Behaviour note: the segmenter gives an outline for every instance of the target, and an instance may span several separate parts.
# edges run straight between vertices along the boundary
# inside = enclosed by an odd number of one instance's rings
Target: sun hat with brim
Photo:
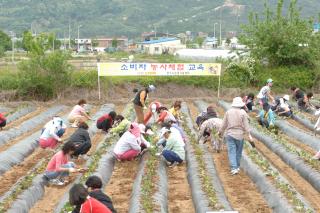
[[[290,99],[290,96],[288,95],[284,95],[283,98],[284,99],[287,101],[291,100]]]
[[[233,100],[231,107],[232,106],[233,107],[235,107],[239,108],[244,107],[245,103],[243,102],[241,97],[235,97]]]
[[[160,137],[163,137],[165,133],[170,132],[168,133],[172,132],[168,129],[169,128],[163,127],[160,132]]]
[[[273,83],[273,80],[271,78],[267,80],[267,83]]]

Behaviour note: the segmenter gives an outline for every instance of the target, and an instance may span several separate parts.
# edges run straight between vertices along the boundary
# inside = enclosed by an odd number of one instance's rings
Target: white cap
[[[160,132],[160,137],[163,137],[165,133],[170,132],[171,132],[168,128],[164,127],[163,127]]]
[[[241,97],[236,97],[233,99],[232,106],[232,107],[236,107],[239,108],[244,107],[245,103],[243,102]]]
[[[156,104],[152,104],[151,107],[152,114],[153,113],[155,113],[157,108],[157,105]]]
[[[150,92],[154,92],[156,89],[157,88],[153,85],[149,85],[149,87],[148,87],[150,91]]]
[[[284,95],[283,98],[284,99],[287,101],[291,100],[290,99],[290,96],[288,95]]]

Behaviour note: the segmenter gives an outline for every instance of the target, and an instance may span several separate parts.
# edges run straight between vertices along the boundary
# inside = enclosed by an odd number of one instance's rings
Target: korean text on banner
[[[217,63],[98,63],[98,75],[101,76],[220,76],[221,72],[221,64]]]

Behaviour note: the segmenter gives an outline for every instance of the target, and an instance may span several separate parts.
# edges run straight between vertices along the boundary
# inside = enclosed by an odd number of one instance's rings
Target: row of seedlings
[[[48,183],[43,177],[43,173],[46,165],[43,165],[43,169],[42,172],[35,176],[33,180],[31,185],[19,195],[17,199],[13,202],[8,212],[30,212],[34,211],[33,206],[42,199],[41,202],[45,202],[44,206],[34,212],[41,211],[45,211],[46,208],[54,208],[54,199],[58,199],[59,193],[64,189],[49,188],[45,189]],[[114,105],[105,105],[101,107],[98,113],[96,113],[93,117],[94,120],[98,118],[105,113],[106,113],[113,109]],[[97,129],[94,123],[92,123],[88,131],[89,131],[90,136],[96,135]],[[50,192],[53,192],[58,197],[54,197]]]
[[[0,134],[0,146],[1,146],[7,143],[11,140],[19,136],[31,131],[36,127],[42,124],[48,120],[53,116],[65,109],[67,107],[59,105],[61,106],[56,106],[52,107],[46,111],[24,122],[19,125],[19,128],[12,128],[8,130],[1,131]]]
[[[0,175],[2,175],[9,170],[15,165],[19,164],[20,163],[35,150],[38,146],[38,142],[36,141],[39,137],[39,132],[35,132],[35,133],[24,139],[13,145],[4,151],[3,150],[0,154]],[[24,124],[33,125],[31,124],[37,125],[34,123],[39,123],[40,119],[42,122],[51,117],[60,111],[65,107],[63,106],[60,106],[52,108],[46,112],[48,114],[40,114],[41,118],[37,116],[34,118],[28,121],[24,122]],[[20,128],[25,130],[26,131],[31,128],[26,125],[21,125],[21,127]],[[10,131],[14,132],[14,128],[8,131]],[[36,120],[38,117],[38,121]]]
[[[38,148],[30,155],[17,165],[16,165],[10,170],[3,174],[0,178],[0,180],[4,185],[0,190],[0,209],[4,209],[11,205],[9,204],[16,199],[20,193],[21,193],[31,185],[34,177],[43,172],[47,164],[51,158],[55,154],[49,151]],[[67,131],[63,136],[63,138],[68,138],[75,130],[68,127]],[[87,111],[90,111],[91,107],[89,104],[86,108]],[[66,121],[67,115],[65,115],[61,118]],[[62,144],[61,144],[55,149],[58,150]]]
[[[301,177],[302,177],[308,182],[319,192],[319,188],[320,184],[319,183],[320,179],[319,170],[320,172],[319,162],[312,160],[310,154],[304,150],[300,149],[293,145],[288,141],[271,132],[266,129],[259,126],[256,121],[250,121],[255,128],[252,129],[252,136],[261,142],[270,150],[278,156],[288,165],[293,169],[299,173]],[[227,109],[231,106],[224,102],[220,101],[221,106]]]
[[[32,185],[33,179],[38,175],[43,173],[50,159],[55,153],[49,151],[38,148],[36,149],[37,145],[36,140],[39,136],[39,133],[35,133],[22,141],[27,141],[34,146],[36,150],[32,154],[23,159],[16,165],[6,172],[1,176],[0,180],[5,186],[0,189],[1,194],[0,201],[0,212],[4,209],[10,208],[12,202],[25,190]],[[71,135],[71,129],[67,129],[66,134],[62,137],[66,138]],[[63,115],[61,119],[65,120],[67,119],[67,115]],[[62,144],[57,147],[57,151],[62,145]]]
[[[211,177],[212,186],[215,191],[215,196],[218,200],[214,201],[222,205],[220,206],[217,204],[216,208],[222,208],[229,211],[233,209],[232,208],[225,194],[224,188],[218,175],[214,163],[208,150],[205,146],[204,144],[198,144],[198,146],[201,150],[203,154],[203,157],[207,173],[208,173],[209,177]],[[194,137],[198,138],[197,133],[194,128],[194,123],[191,117],[192,117],[186,103],[184,103],[183,102],[181,111],[186,115],[185,122]]]
[[[73,183],[80,183],[84,184],[88,177],[92,175],[98,175],[102,180],[104,187],[108,183],[112,175],[115,164],[115,159],[112,151],[116,141],[119,139],[118,135],[113,135],[107,134],[103,140],[104,142],[100,143],[97,147],[95,153],[91,157],[87,164],[89,170],[81,176],[77,178],[77,180]],[[60,201],[53,212],[58,213],[66,213],[72,211],[73,207],[69,204],[68,199],[68,190],[62,197]],[[133,108],[128,104],[122,115],[132,121],[134,118]]]
[[[286,200],[282,198],[276,189],[264,175],[262,171],[247,157],[245,153],[243,153],[243,157],[241,163],[241,167],[246,174],[244,176],[241,172],[238,176],[231,176],[228,171],[226,175],[224,170],[228,170],[228,165],[219,165],[221,160],[228,164],[227,155],[226,151],[222,150],[222,152],[217,154],[212,154],[214,161],[217,166],[220,177],[225,181],[223,181],[225,189],[227,189],[227,195],[231,202],[234,208],[240,211],[250,211],[255,209],[255,211],[268,211],[271,209],[276,212],[280,212],[286,209],[292,209]],[[195,103],[200,111],[205,111],[208,105],[206,102],[200,101],[196,101]],[[244,204],[238,202],[243,199],[248,200],[248,203]],[[253,193],[257,196],[254,200],[250,199]],[[264,198],[256,199],[262,195]],[[222,117],[224,112],[220,112]],[[214,138],[214,140],[219,140],[218,138]],[[235,197],[234,193],[238,193]],[[257,192],[255,186],[257,187],[258,191]],[[259,201],[262,204],[258,204]]]
[[[188,110],[184,103],[181,110],[183,112],[183,116],[182,127],[187,137],[186,138],[185,146],[186,152],[186,158],[188,177],[188,181],[191,188],[192,198],[195,212],[206,212],[214,210],[219,210],[224,209],[224,206],[220,203],[218,199],[216,190],[214,187],[212,179],[207,171],[207,164],[204,158],[204,152],[200,147],[197,141],[196,136],[192,130],[188,125],[189,122],[186,120],[189,118],[188,114]]]

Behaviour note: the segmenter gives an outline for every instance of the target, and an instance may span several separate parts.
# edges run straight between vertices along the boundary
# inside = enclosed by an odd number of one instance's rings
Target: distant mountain
[[[146,32],[154,30],[161,32],[176,33],[188,31],[197,32],[213,32],[214,23],[219,22],[221,16],[222,21],[222,31],[224,35],[228,31],[235,31],[239,30],[239,25],[247,22],[247,18],[250,11],[262,12],[263,8],[264,0],[0,0],[0,28],[7,31],[13,31],[20,33],[25,30],[32,28],[33,32],[37,32],[50,31],[55,32],[61,37],[68,34],[69,22],[71,27],[72,37],[77,37],[77,29],[80,24],[80,36],[83,37],[127,35],[131,37],[140,35],[141,32]],[[307,17],[313,16],[317,17],[320,10],[320,0],[298,0],[298,4],[302,9],[302,16]],[[275,5],[278,0],[269,0],[269,5]],[[220,26],[216,25],[217,34]],[[285,0],[287,6],[290,0]]]

